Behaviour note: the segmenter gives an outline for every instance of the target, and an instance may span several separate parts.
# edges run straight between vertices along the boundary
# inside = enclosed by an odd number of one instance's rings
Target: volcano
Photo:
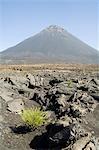
[[[43,30],[39,33],[25,40],[14,46],[7,49],[0,53],[0,63],[7,64],[17,64],[38,63],[75,63],[94,64],[99,64],[99,52],[95,49],[86,44],[80,40],[64,29],[60,27],[55,25],[52,25]]]

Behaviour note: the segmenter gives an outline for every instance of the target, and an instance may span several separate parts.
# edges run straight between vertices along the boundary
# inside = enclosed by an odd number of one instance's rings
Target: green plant
[[[67,83],[67,85],[70,89],[72,86],[72,80],[68,80]]]
[[[39,109],[41,108],[35,107],[31,108],[28,108],[23,110],[20,115],[22,119],[26,124],[27,125],[31,127],[32,127],[32,126],[36,128],[46,123],[47,121],[47,113],[42,110]]]

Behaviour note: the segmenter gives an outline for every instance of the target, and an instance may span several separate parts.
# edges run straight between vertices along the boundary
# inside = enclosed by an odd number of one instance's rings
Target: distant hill
[[[13,47],[9,48],[6,50],[0,53],[0,63],[14,64],[25,63],[75,63],[98,64],[99,62],[99,52],[93,48],[89,46],[71,34],[62,28],[55,25],[52,25],[47,28],[43,30],[39,33],[25,40]]]

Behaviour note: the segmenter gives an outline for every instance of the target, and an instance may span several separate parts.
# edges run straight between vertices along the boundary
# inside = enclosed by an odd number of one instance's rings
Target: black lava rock
[[[71,133],[70,135],[71,127],[70,126],[64,127],[62,126],[64,125],[59,125],[53,124],[55,125],[51,125],[48,130],[49,133],[47,134],[49,135],[48,140],[49,146],[50,148],[55,147],[65,147],[63,146],[67,144],[67,140],[68,142],[70,137]]]

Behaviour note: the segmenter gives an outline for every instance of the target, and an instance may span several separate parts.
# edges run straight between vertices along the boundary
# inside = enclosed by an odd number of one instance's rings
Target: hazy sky
[[[71,33],[79,38],[91,46],[97,49],[99,49],[99,40],[98,36],[99,32],[98,28],[99,18],[98,0],[0,0],[0,51],[12,46],[13,46],[25,39],[31,36],[32,36],[40,31],[44,28],[50,25],[58,25],[63,27]]]

